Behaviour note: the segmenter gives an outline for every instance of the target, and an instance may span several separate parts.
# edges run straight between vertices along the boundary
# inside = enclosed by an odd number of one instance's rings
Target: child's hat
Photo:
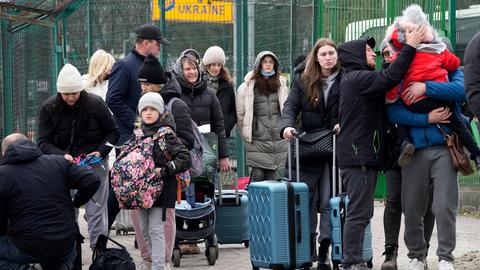
[[[164,84],[167,82],[167,78],[163,69],[160,63],[156,57],[152,55],[148,55],[145,59],[143,64],[140,69],[138,73],[138,81],[148,83],[160,85],[160,84]]]
[[[163,99],[159,93],[151,92],[147,92],[140,98],[138,106],[138,110],[139,114],[147,107],[151,107],[158,111],[161,114],[163,114],[165,109],[164,107],[164,103]]]

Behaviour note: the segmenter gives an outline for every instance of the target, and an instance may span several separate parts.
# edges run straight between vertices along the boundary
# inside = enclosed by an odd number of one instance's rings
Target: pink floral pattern
[[[167,127],[161,127],[157,133],[150,137],[145,137],[141,129],[134,130],[135,138],[124,148],[119,156],[114,163],[111,172],[112,179],[111,182],[121,209],[148,209],[152,207],[155,201],[162,193],[164,184],[162,179],[155,175],[155,166],[153,158],[153,151],[154,143],[157,139],[160,145],[165,145],[165,134],[173,131]]]

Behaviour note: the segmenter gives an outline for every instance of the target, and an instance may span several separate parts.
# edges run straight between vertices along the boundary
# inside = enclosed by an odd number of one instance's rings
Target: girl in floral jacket
[[[173,131],[173,129],[167,128],[167,132],[165,132],[165,140],[159,140],[155,141],[153,152],[153,157],[155,165],[155,174],[163,179],[164,183],[163,191],[153,204],[153,207],[149,209],[140,209],[140,218],[143,235],[147,243],[152,260],[152,270],[163,270],[165,265],[165,241],[164,230],[165,218],[162,217],[165,213],[164,208],[174,207],[175,201],[175,196],[167,196],[166,192],[170,190],[167,186],[176,185],[176,174],[183,172],[190,167],[190,157],[187,149],[178,138]],[[154,136],[159,130],[159,128],[169,126],[165,123],[169,116],[165,113],[164,103],[160,94],[151,92],[143,95],[140,99],[138,109],[141,119],[141,133],[145,136]]]

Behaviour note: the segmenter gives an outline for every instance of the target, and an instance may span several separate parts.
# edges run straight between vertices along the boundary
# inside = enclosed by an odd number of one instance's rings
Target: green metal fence
[[[134,29],[143,23],[154,23],[160,26],[171,44],[162,48],[161,58],[168,71],[182,50],[193,47],[202,55],[210,45],[219,45],[225,50],[228,68],[232,71],[238,85],[243,81],[243,77],[252,67],[255,56],[262,50],[272,50],[279,58],[281,67],[286,76],[291,72],[291,64],[297,55],[307,53],[318,37],[330,37],[339,43],[371,34],[381,41],[386,27],[407,6],[412,3],[420,4],[428,15],[431,23],[454,42],[457,54],[461,57],[468,41],[479,29],[480,7],[477,0],[333,0],[327,1],[305,0],[280,0],[276,1],[256,0],[219,1],[185,0],[86,0],[40,1],[16,1],[16,5],[21,6],[20,10],[12,8],[12,4],[0,2],[0,41],[2,45],[0,49],[0,120],[0,136],[16,131],[27,133],[35,140],[37,132],[36,120],[39,106],[48,96],[55,93],[55,78],[63,63],[71,62],[83,73],[87,72],[89,56],[97,49],[104,49],[119,59],[130,51],[135,41]],[[229,140],[230,153],[238,158],[241,175],[246,174],[241,140],[237,137]],[[38,16],[27,14],[32,8],[48,10],[44,15]],[[19,24],[13,19],[5,19],[11,15],[24,15],[23,23]],[[26,23],[25,18],[41,24]],[[458,10],[450,14],[449,10]]]

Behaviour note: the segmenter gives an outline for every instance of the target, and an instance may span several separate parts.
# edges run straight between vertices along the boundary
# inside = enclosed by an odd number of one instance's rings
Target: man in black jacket
[[[0,235],[0,258],[0,269],[29,269],[27,263],[41,263],[44,269],[57,269],[58,265],[65,264],[71,265],[75,257],[75,238],[77,234],[77,228],[74,209],[79,207],[89,201],[96,191],[100,183],[98,176],[93,172],[82,168],[68,161],[61,155],[44,155],[37,146],[22,134],[16,133],[6,137],[2,144],[2,152],[5,158],[0,168]],[[71,189],[77,190],[72,203],[70,193]]]
[[[465,88],[469,110],[473,113],[475,117],[480,118],[480,32],[478,32],[472,39],[469,43],[465,51],[464,60],[465,58],[464,72]]]
[[[339,109],[340,131],[337,142],[338,163],[340,168],[344,186],[350,201],[345,222],[343,244],[345,242],[343,262],[344,269],[367,269],[362,258],[362,251],[364,230],[373,214],[373,206],[374,192],[378,170],[382,168],[384,149],[383,139],[386,119],[385,110],[385,93],[399,83],[407,70],[415,55],[415,48],[421,41],[425,33],[425,28],[416,28],[406,32],[407,44],[401,51],[397,59],[385,70],[375,71],[375,54],[373,50],[376,41],[372,38],[355,40],[343,44],[339,47],[338,55],[346,71],[340,86],[340,102]]]

